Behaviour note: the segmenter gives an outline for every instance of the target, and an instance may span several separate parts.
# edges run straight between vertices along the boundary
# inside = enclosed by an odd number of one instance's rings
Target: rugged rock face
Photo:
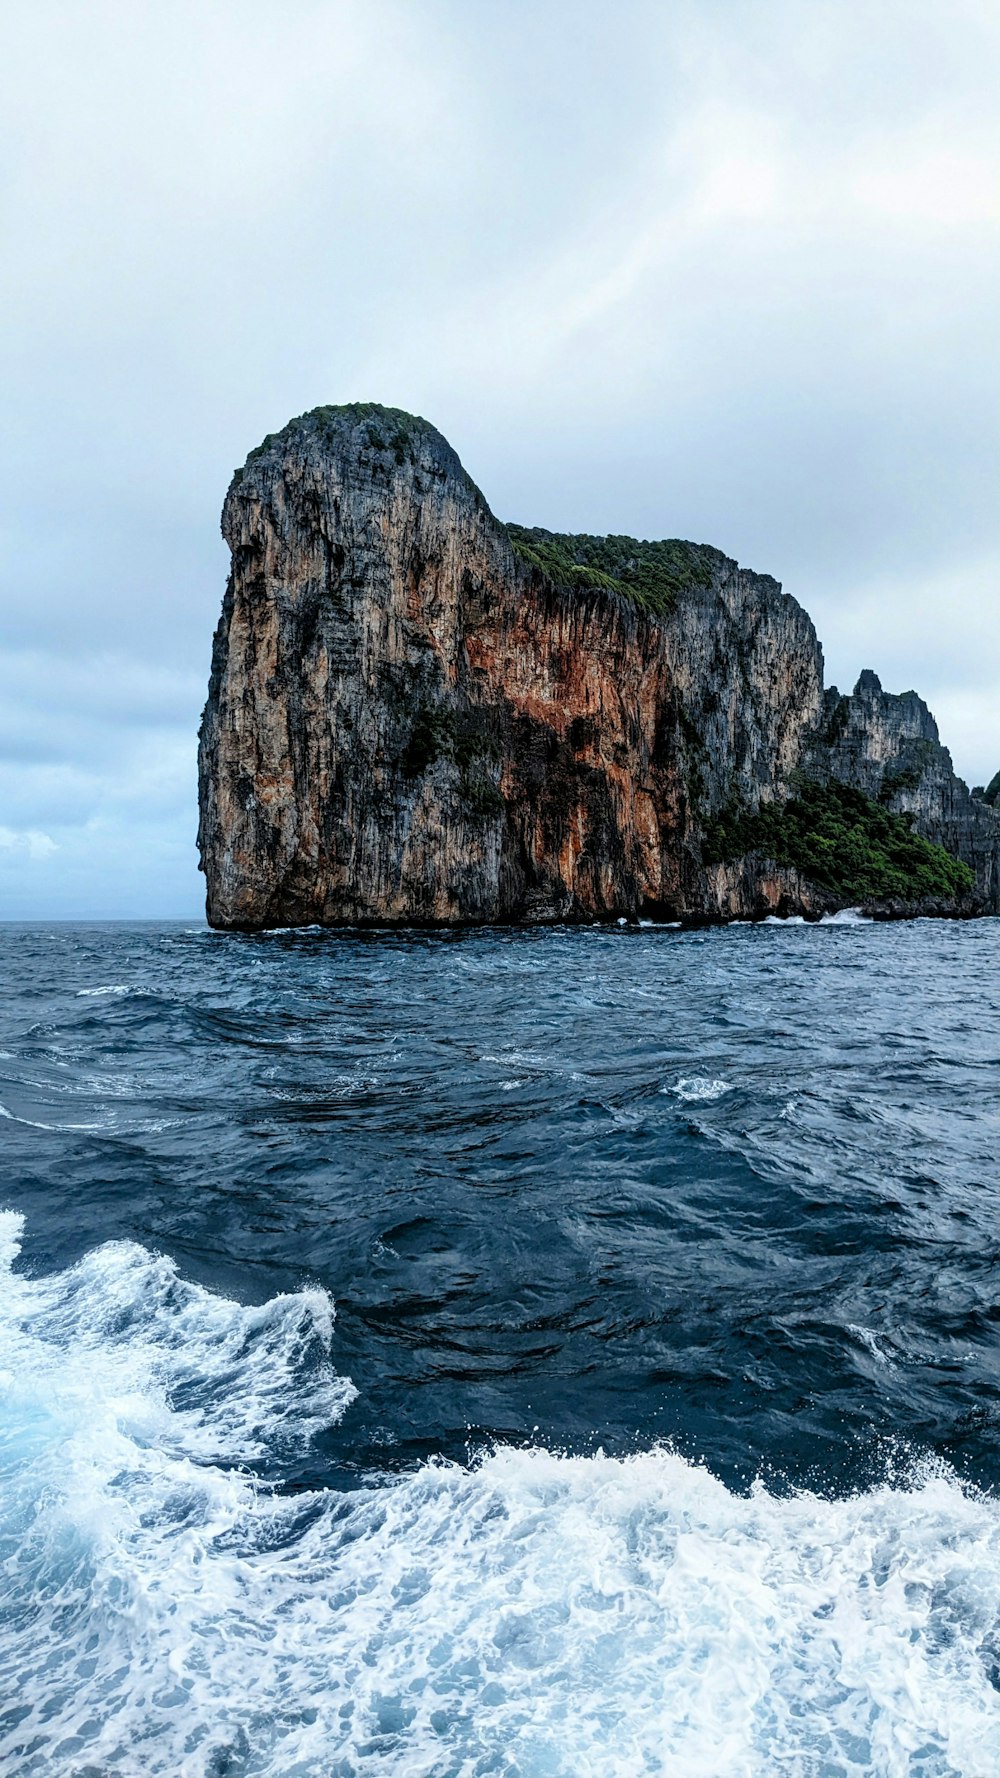
[[[794,872],[757,858],[704,866],[700,840],[713,812],[737,799],[747,809],[785,795],[793,773],[826,757],[816,737],[831,730],[828,770],[862,773],[881,748],[862,683],[852,700],[823,701],[822,655],[809,617],[770,577],[748,573],[713,549],[678,546],[690,570],[669,611],[643,611],[614,581],[560,586],[516,550],[443,437],[427,423],[389,409],[355,406],[315,410],[264,442],[232,480],[222,519],[233,565],[216,639],[200,749],[200,846],[211,924],[231,928],[346,922],[400,923],[649,917],[707,919],[820,909],[829,903]],[[941,779],[934,820],[965,819],[968,794]]]
[[[840,695],[835,686],[826,690],[821,728],[810,752],[810,769],[850,784],[895,812],[911,814],[915,830],[970,866],[975,876],[979,901],[992,912],[1000,911],[1000,818],[988,804],[973,796],[954,772],[950,754],[940,741],[937,725],[925,702],[913,691],[897,694],[885,693],[875,672],[866,669],[849,697]]]

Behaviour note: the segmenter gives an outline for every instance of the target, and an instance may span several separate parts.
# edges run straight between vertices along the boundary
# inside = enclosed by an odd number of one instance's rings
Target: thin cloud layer
[[[256,0],[152,9],[40,0],[7,27],[0,111],[4,426],[0,431],[4,581],[0,639],[0,911],[16,916],[196,913],[194,740],[225,572],[217,515],[231,471],[263,434],[317,402],[375,398],[422,412],[446,431],[500,516],[568,528],[695,537],[778,575],[814,615],[833,681],[850,686],[863,666],[928,698],[962,774],[980,783],[1000,766],[1000,622],[996,601],[998,151],[995,103],[1000,24],[986,4],[757,3],[480,5],[468,0],[299,0],[280,10]]]

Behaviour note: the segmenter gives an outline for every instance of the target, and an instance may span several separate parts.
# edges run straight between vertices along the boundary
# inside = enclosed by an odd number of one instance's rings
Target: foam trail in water
[[[330,1305],[321,1292],[304,1292],[249,1311],[182,1281],[171,1264],[128,1244],[111,1244],[62,1275],[33,1281],[7,1271],[0,1296],[4,1436],[0,1449],[0,1528],[7,1579],[0,1609],[0,1693],[16,1701],[0,1725],[0,1769],[46,1778],[93,1771],[129,1778],[344,1778],[406,1774],[408,1778],[608,1778],[670,1772],[689,1778],[871,1778],[981,1778],[1000,1769],[1000,1511],[994,1501],[965,1493],[945,1471],[848,1499],[735,1497],[703,1470],[661,1450],[622,1460],[499,1449],[472,1470],[435,1462],[360,1493],[276,1497],[227,1463],[296,1437],[345,1408],[352,1388],[329,1367]],[[9,1266],[17,1251],[18,1219],[0,1217],[0,1247]]]

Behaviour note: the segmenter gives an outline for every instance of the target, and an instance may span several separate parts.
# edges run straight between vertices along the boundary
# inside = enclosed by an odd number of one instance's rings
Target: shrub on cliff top
[[[274,446],[287,444],[296,431],[304,431],[332,450],[343,444],[345,432],[360,435],[361,454],[366,450],[376,454],[369,466],[385,479],[393,475],[392,460],[398,470],[405,464],[417,465],[421,445],[430,444],[432,451],[461,482],[479,511],[488,512],[487,504],[480,490],[436,428],[422,417],[377,403],[354,402],[345,404],[319,406],[292,419],[279,431],[269,434],[249,453],[245,463],[234,472],[232,487],[238,490],[247,469]]]
[[[805,781],[794,798],[782,804],[766,803],[755,814],[733,803],[707,824],[702,853],[705,863],[731,861],[753,851],[795,869],[818,886],[847,901],[951,899],[971,891],[975,880],[969,867],[913,831],[908,816],[894,814],[856,790],[836,782],[821,783]]]
[[[320,432],[333,433],[347,421],[357,424],[365,422],[365,439],[371,449],[390,451],[400,465],[412,454],[414,444],[419,435],[434,430],[426,420],[405,411],[375,403],[355,402],[337,405],[322,405],[295,417],[277,432],[269,434],[249,453],[245,464],[234,473],[238,479],[247,467],[266,452],[274,443],[284,439],[298,427],[311,426]]]
[[[671,610],[678,596],[694,585],[709,585],[715,551],[680,540],[642,541],[630,537],[557,534],[541,529],[508,524],[506,528],[517,556],[559,586],[600,588],[622,594],[644,610],[660,613]]]

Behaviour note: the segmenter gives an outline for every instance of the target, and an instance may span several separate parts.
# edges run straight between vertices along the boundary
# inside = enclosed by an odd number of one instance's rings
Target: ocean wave
[[[103,1245],[65,1273],[35,1280],[14,1272],[21,1219],[0,1215],[0,1255],[8,1268],[0,1315],[0,1527],[7,1583],[0,1609],[0,1677],[13,1704],[0,1727],[0,1766],[39,1778],[100,1769],[127,1778],[378,1776],[608,1778],[643,1772],[714,1778],[823,1772],[849,1778],[982,1778],[1000,1767],[1000,1505],[966,1489],[941,1465],[849,1499],[731,1493],[704,1469],[663,1448],[620,1459],[498,1447],[471,1467],[436,1461],[355,1492],[278,1496],[236,1465],[264,1446],[309,1433],[344,1410],[353,1390],[331,1367],[332,1306],[322,1291],[304,1291],[249,1310],[184,1281],[171,1262],[128,1242]]]
[[[52,1131],[63,1127],[36,1120],[25,1118],[16,1114],[0,1102],[0,1116],[9,1121],[26,1127]],[[89,1127],[87,1126],[65,1126],[69,1127]]]
[[[892,1369],[896,1368],[895,1361],[883,1347],[874,1331],[860,1324],[848,1323],[846,1329],[879,1365]]]
[[[260,1305],[240,1305],[182,1278],[174,1261],[130,1241],[113,1241],[93,1249],[67,1271],[36,1279],[10,1270],[20,1250],[24,1220],[14,1211],[0,1212],[0,1258],[6,1271],[0,1315],[0,1371],[19,1388],[29,1376],[51,1403],[92,1391],[96,1406],[121,1430],[121,1403],[131,1404],[155,1443],[183,1457],[207,1462],[250,1463],[290,1444],[300,1448],[320,1428],[338,1419],[356,1393],[350,1381],[335,1374],[330,1358],[335,1310],[329,1295],[319,1287],[278,1296]]]

